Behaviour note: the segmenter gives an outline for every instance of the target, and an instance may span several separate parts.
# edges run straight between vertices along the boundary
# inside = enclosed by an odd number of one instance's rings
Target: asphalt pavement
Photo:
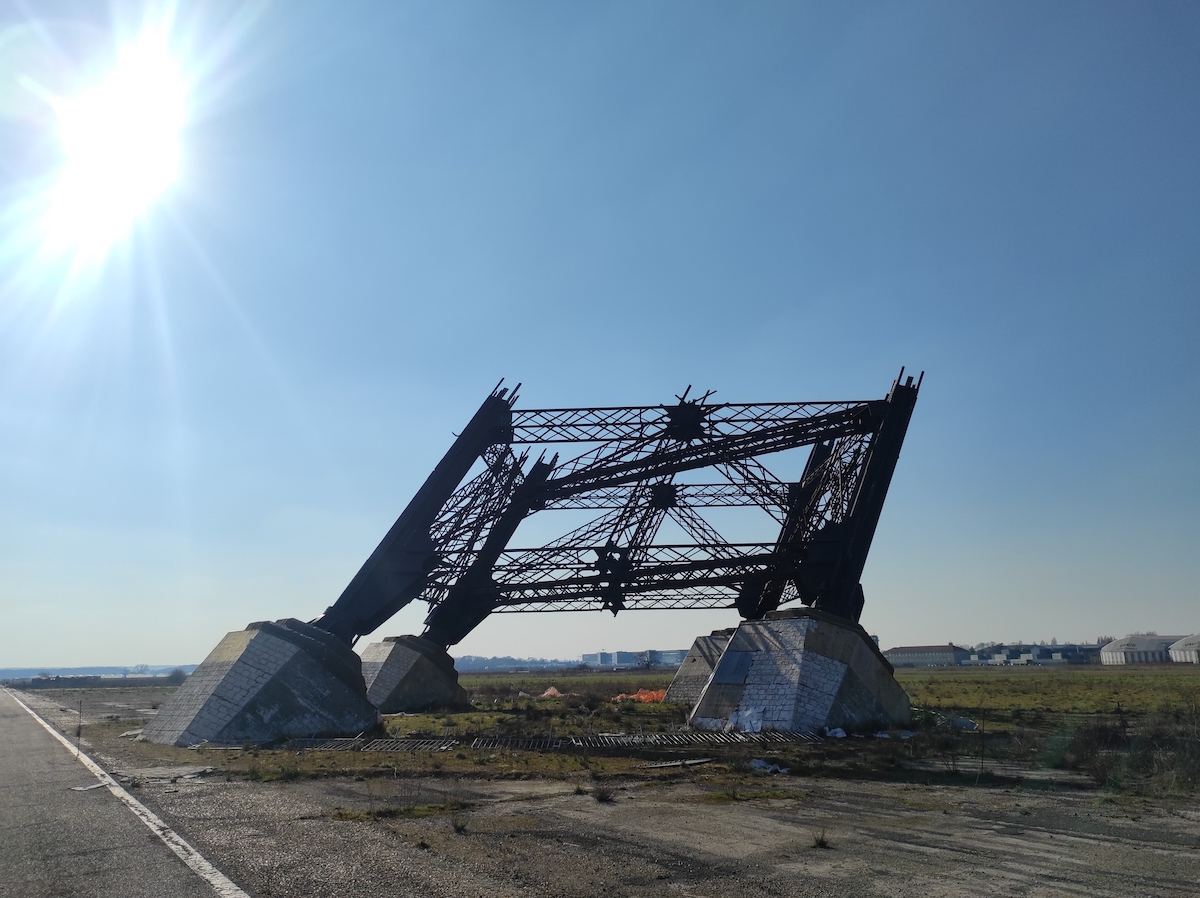
[[[41,726],[11,695],[0,689],[0,897],[7,898],[214,898],[215,890],[186,864],[106,786],[73,792],[74,787],[96,786],[99,781],[72,753]]]

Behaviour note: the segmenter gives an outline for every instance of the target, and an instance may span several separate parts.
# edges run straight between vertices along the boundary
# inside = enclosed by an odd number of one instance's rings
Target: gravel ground
[[[576,792],[576,783],[557,779],[418,778],[312,779],[265,783],[226,779],[219,769],[205,774],[179,768],[145,774],[137,795],[253,896],[340,896],[357,892],[381,896],[661,896],[835,896],[1200,896],[1200,803],[1194,797],[1158,803],[1077,789],[934,786],[767,775],[749,778],[731,795],[728,781],[698,768],[681,778],[619,782],[612,802]],[[31,694],[32,700],[64,726],[74,726],[74,716],[57,710],[67,702]],[[133,762],[119,750],[92,752],[117,769]],[[425,816],[379,816],[386,809],[414,809]],[[180,765],[183,755],[166,751],[160,766]],[[814,845],[822,833],[828,848]]]

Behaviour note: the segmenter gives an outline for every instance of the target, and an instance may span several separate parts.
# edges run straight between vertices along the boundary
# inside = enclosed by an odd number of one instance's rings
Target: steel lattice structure
[[[921,384],[902,372],[883,400],[734,404],[710,402],[711,393],[689,400],[690,387],[671,404],[641,407],[516,409],[517,390],[494,390],[334,605],[313,623],[352,644],[416,598],[430,604],[424,637],[445,647],[456,643],[493,612],[733,607],[752,620],[795,600],[857,622],[864,603],[860,577]],[[539,547],[509,548],[517,527],[532,515],[570,509],[601,512],[594,519]],[[727,542],[701,511],[705,508],[754,507],[765,511],[773,529],[762,542]],[[773,475],[759,458],[799,447],[811,447],[802,475],[788,483]],[[659,542],[657,536],[667,520],[687,541]],[[695,471],[710,482],[690,482]]]

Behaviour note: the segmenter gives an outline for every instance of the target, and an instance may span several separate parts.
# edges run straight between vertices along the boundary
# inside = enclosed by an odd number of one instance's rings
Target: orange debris
[[[643,688],[632,694],[623,693],[613,697],[612,701],[619,701],[627,699],[642,702],[662,702],[665,698],[666,690],[651,690]]]

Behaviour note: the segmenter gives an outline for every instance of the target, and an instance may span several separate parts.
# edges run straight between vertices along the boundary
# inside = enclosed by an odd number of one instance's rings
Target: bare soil
[[[409,758],[370,757],[370,770],[347,763],[314,773],[302,757],[264,752],[250,761],[295,764],[297,777],[265,782],[248,777],[246,763],[117,738],[154,702],[153,696],[108,689],[84,694],[82,748],[127,779],[135,794],[253,896],[526,896],[599,895],[762,896],[964,896],[1200,896],[1200,803],[1194,795],[1150,800],[1098,791],[1083,777],[990,777],[975,785],[975,771],[911,771],[906,781],[751,773],[738,762],[649,770],[637,759],[595,761],[463,755]],[[68,697],[30,691],[21,698],[73,737],[80,714]]]

